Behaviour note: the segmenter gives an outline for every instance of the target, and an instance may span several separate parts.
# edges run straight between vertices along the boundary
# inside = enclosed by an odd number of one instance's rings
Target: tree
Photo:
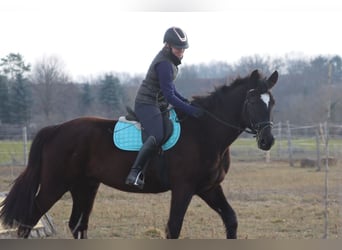
[[[28,80],[24,74],[30,71],[30,64],[25,63],[22,55],[18,53],[11,53],[5,57],[1,59],[0,68],[3,75],[7,80],[7,87],[4,83],[4,78],[2,81],[2,93],[4,100],[1,102],[4,102],[4,108],[2,108],[7,110],[2,112],[6,117],[5,122],[11,123],[22,124],[26,124],[30,121],[30,117],[31,97],[29,89],[29,84]]]
[[[3,123],[9,123],[10,119],[9,99],[9,91],[8,80],[6,76],[0,75],[0,124]]]
[[[270,70],[271,59],[268,57],[262,57],[258,55],[253,55],[255,56],[246,57],[242,57],[239,62],[235,65],[235,70],[239,75],[244,76],[249,74],[255,69],[257,69],[265,75],[268,75],[273,69]]]
[[[99,101],[102,105],[106,114],[106,115],[113,116],[117,116],[123,112],[124,110],[125,97],[123,89],[120,83],[119,79],[112,74],[106,74],[103,80],[101,80],[101,83],[99,95]]]
[[[80,109],[80,114],[83,115],[87,114],[90,110],[94,103],[94,99],[92,93],[92,89],[89,83],[84,83],[86,84],[82,84],[81,90],[79,103]]]
[[[30,109],[32,101],[31,97],[31,93],[29,87],[28,81],[25,77],[24,79],[21,74],[18,74],[17,77],[16,81],[14,81],[11,87],[10,92],[10,111],[11,123],[19,124],[22,125],[26,125],[29,123],[31,116]]]
[[[54,117],[52,116],[58,104],[58,99],[59,95],[63,95],[64,89],[60,88],[60,85],[69,82],[69,78],[64,70],[64,64],[59,58],[54,56],[44,57],[40,60],[34,65],[33,72],[31,78],[36,96],[36,102],[39,109],[43,116],[42,118],[44,122],[48,124],[55,121]]]
[[[332,82],[333,84],[337,84],[341,86],[342,86],[342,58],[339,56],[335,56],[331,58],[330,63],[331,63],[333,68],[332,69]]]
[[[16,79],[19,75],[23,78],[24,73],[30,71],[31,65],[29,64],[25,64],[24,60],[22,55],[18,53],[11,53],[6,56],[6,57],[1,59],[0,67],[3,69],[0,71],[10,79],[12,80]]]

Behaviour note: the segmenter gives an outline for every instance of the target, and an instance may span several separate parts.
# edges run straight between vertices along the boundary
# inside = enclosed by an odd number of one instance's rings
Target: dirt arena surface
[[[223,189],[229,202],[236,211],[239,223],[238,232],[238,238],[243,239],[320,239],[324,236],[325,228],[325,170],[318,172],[314,169],[300,168],[299,163],[292,167],[285,162],[273,162],[269,163],[257,162],[233,162],[230,170],[223,183]],[[123,192],[101,185],[95,201],[89,224],[88,237],[94,239],[165,239],[164,229],[168,219],[170,199],[170,192],[159,194],[133,194]],[[185,216],[180,238],[187,239],[224,239],[225,235],[223,224],[219,216],[212,210],[198,197],[194,197]],[[328,227],[328,239],[342,239],[342,218],[340,212],[342,205],[342,166],[340,160],[337,165],[330,168],[328,174],[328,211],[327,215]],[[54,206],[48,213],[51,217],[57,233],[51,238],[58,239],[68,239],[73,238],[68,228],[68,221],[71,211],[72,202],[68,192]],[[22,171],[24,167],[0,167],[0,192],[8,191],[14,178]]]

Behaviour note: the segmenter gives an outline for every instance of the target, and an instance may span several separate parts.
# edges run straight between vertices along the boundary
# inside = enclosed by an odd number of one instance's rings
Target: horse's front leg
[[[227,239],[236,239],[237,237],[237,230],[238,224],[236,215],[233,209],[228,202],[225,197],[224,193],[223,193],[221,185],[220,185],[215,188],[210,190],[203,193],[198,194],[206,203],[220,215],[224,223],[226,230],[226,235]]]
[[[193,192],[191,188],[179,185],[171,191],[171,203],[169,219],[166,228],[166,238],[171,239],[175,239],[179,238],[180,232],[182,227],[184,216],[188,207],[193,196]]]

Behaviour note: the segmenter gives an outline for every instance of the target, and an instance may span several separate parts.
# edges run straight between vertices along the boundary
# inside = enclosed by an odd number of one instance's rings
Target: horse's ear
[[[250,77],[251,79],[257,81],[255,80],[259,80],[260,76],[260,75],[257,69],[252,72]]]
[[[258,84],[260,77],[260,75],[257,69],[253,71],[250,76],[250,86],[251,84],[250,88],[256,88]]]
[[[271,89],[276,83],[278,79],[278,72],[276,71],[274,71],[271,76],[267,79],[268,87],[268,89]]]

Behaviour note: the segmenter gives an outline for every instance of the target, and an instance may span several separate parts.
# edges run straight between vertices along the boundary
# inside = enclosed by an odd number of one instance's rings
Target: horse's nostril
[[[266,145],[265,139],[263,139],[260,141],[260,145],[263,147],[267,146]]]
[[[268,150],[272,147],[273,143],[272,139],[271,141],[264,138],[260,138],[260,140],[258,142],[258,147],[263,150]]]

